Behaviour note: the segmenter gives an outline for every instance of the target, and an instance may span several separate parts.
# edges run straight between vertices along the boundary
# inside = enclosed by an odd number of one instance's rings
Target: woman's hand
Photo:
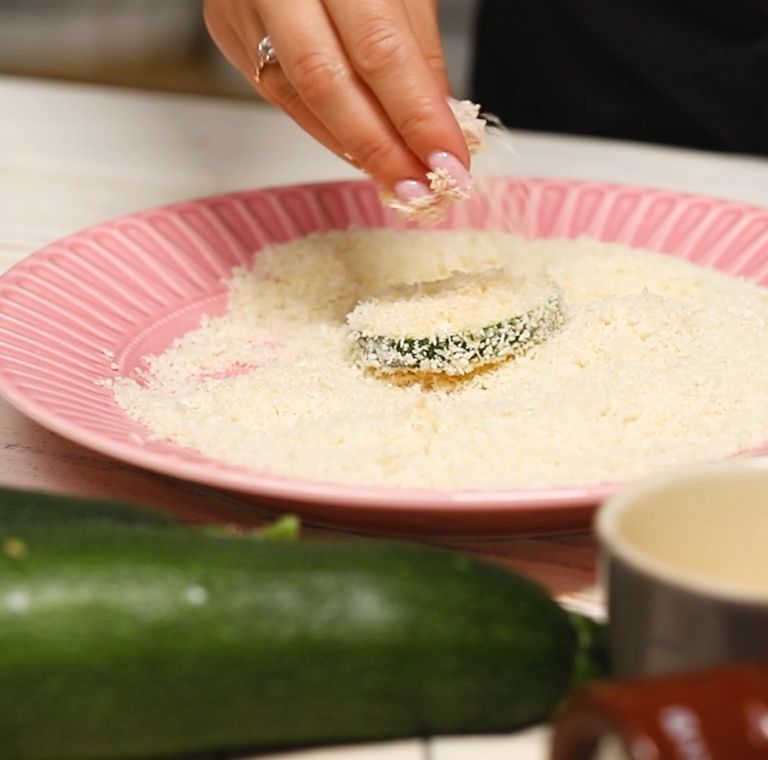
[[[327,147],[367,173],[384,188],[405,202],[430,192],[425,177],[427,170],[446,169],[461,189],[469,188],[469,157],[465,140],[446,102],[448,85],[436,16],[436,0],[204,0],[204,12],[209,31],[221,50],[265,98],[287,112],[297,123]],[[269,34],[277,54],[277,64],[264,67],[256,84],[259,41]]]

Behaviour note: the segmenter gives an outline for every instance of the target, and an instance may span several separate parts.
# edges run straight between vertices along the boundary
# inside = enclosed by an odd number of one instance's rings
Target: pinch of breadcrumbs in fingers
[[[431,193],[403,201],[389,192],[381,192],[382,202],[390,208],[400,213],[406,220],[430,223],[438,222],[444,218],[449,207],[455,202],[465,200],[470,197],[469,191],[459,187],[455,179],[444,169],[438,169],[425,173]],[[470,154],[474,154],[485,145],[487,120],[480,117],[480,106],[468,100],[459,101],[448,97],[448,103],[464,136]]]

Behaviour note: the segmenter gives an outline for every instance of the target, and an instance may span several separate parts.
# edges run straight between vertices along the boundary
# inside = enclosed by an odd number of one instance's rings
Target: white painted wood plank
[[[419,740],[398,741],[344,746],[335,746],[305,750],[292,751],[266,755],[262,754],[257,755],[253,760],[426,760],[426,743]],[[538,760],[537,757],[530,760]]]
[[[430,760],[548,760],[551,730],[545,726],[537,726],[513,734],[481,736],[455,737],[436,737],[429,740]]]
[[[356,171],[316,143],[285,115],[260,101],[248,102],[114,89],[94,86],[55,83],[0,76],[0,96],[4,117],[0,122],[0,165],[26,169],[70,173],[76,177],[92,175],[179,183],[204,188],[208,192],[337,177],[359,176]]]

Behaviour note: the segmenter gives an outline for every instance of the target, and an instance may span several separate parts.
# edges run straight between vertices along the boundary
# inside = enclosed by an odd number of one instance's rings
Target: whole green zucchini
[[[0,486],[0,530],[6,530],[11,525],[65,523],[81,521],[131,525],[181,525],[183,521],[168,512],[132,503],[113,500],[105,500],[73,496],[64,496],[37,491],[17,489]]]
[[[580,657],[576,632],[568,615],[537,586],[516,575],[450,552],[384,541],[269,543],[172,526],[55,521],[4,525],[0,538],[0,756],[5,760],[98,760],[151,757],[443,733],[500,731],[547,718],[565,694]]]

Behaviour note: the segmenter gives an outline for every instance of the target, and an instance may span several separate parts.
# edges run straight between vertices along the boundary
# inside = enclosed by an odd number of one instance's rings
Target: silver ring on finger
[[[253,68],[253,74],[256,84],[260,82],[263,70],[266,66],[277,63],[277,54],[273,42],[268,34],[259,41],[257,48],[257,60]]]

